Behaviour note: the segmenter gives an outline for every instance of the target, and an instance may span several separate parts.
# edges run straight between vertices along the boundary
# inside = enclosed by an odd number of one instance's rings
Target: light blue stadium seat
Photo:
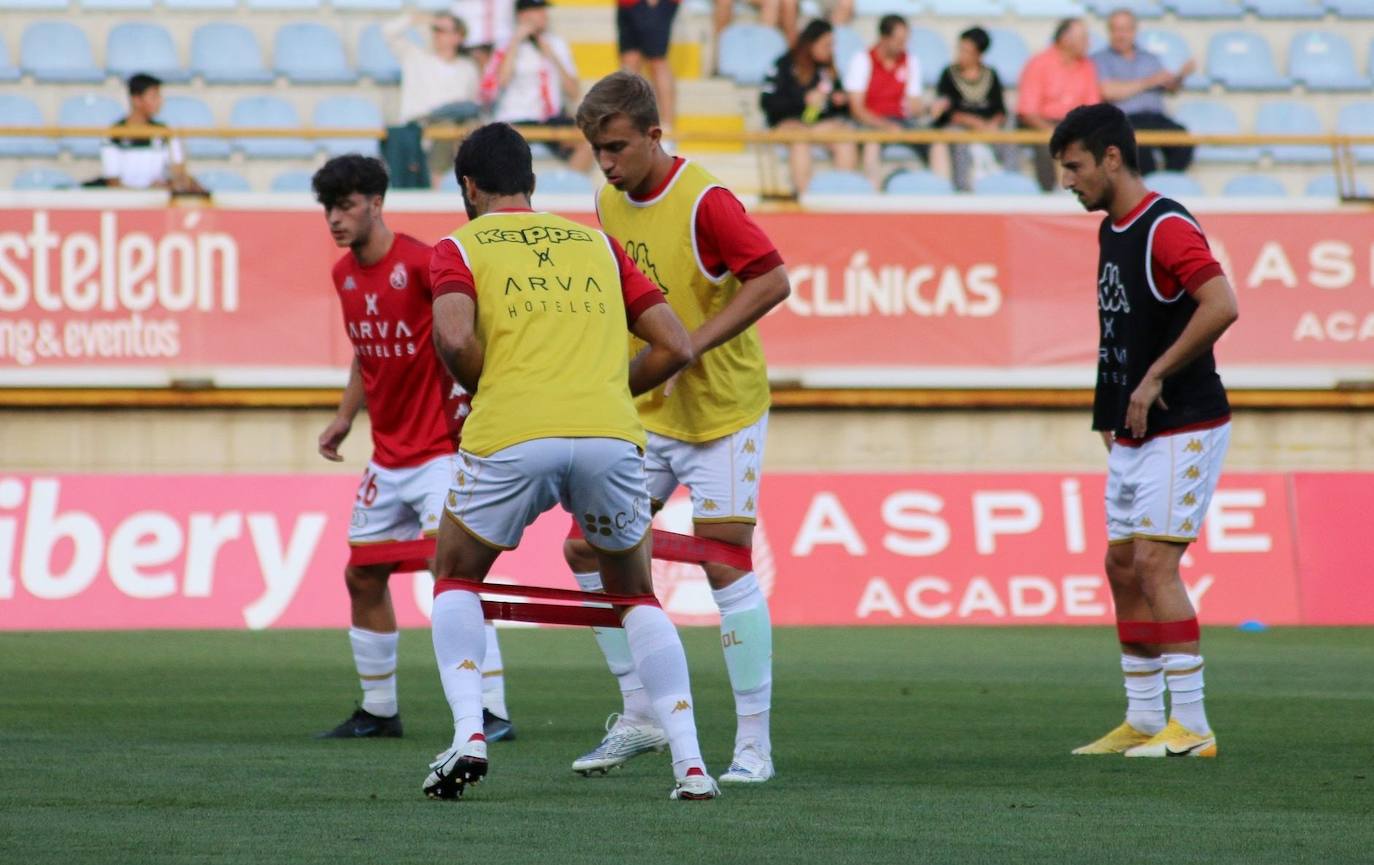
[[[379,83],[399,83],[401,72],[400,65],[382,33],[379,25],[373,24],[363,29],[360,34],[357,47],[357,67],[359,74]],[[405,36],[420,45],[419,35],[413,30],[408,30]]]
[[[31,11],[58,11],[67,9],[69,0],[0,0],[0,10]]]
[[[189,71],[180,63],[171,34],[161,25],[149,23],[123,23],[111,28],[106,43],[106,68],[110,74],[124,80],[138,72],[150,74],[168,82],[183,82],[190,79]]]
[[[193,172],[195,177],[203,187],[212,193],[237,192],[251,192],[251,185],[240,173],[226,169],[205,169]]]
[[[125,109],[120,103],[109,97],[91,94],[68,97],[59,108],[58,125],[65,127],[91,127],[110,126],[125,115]],[[99,137],[63,137],[60,145],[75,157],[92,158],[98,156],[104,139]]]
[[[815,173],[806,193],[810,195],[847,195],[864,196],[876,194],[876,190],[866,176],[858,172],[835,170],[822,170]]]
[[[536,195],[550,195],[591,196],[595,191],[595,184],[584,174],[567,169],[554,169],[547,171],[543,171],[538,174],[536,185]]]
[[[973,192],[978,195],[995,195],[1024,196],[1041,195],[1041,190],[1037,183],[1027,176],[1016,172],[1003,172],[984,176],[976,179],[973,185]]]
[[[930,88],[936,84],[942,72],[951,62],[951,49],[944,39],[938,33],[922,27],[911,27],[906,50],[918,58],[921,68],[923,85]]]
[[[916,196],[949,195],[954,194],[955,190],[949,180],[927,171],[902,171],[894,174],[886,181],[884,191],[890,195],[911,195]]]
[[[337,10],[374,11],[396,11],[403,8],[403,0],[331,0],[332,7]]]
[[[232,108],[229,126],[234,127],[259,127],[266,128],[299,129],[301,125],[299,117],[291,104],[276,96],[252,96],[239,99]],[[316,147],[304,139],[292,138],[237,138],[233,145],[248,158],[308,158],[314,155]]]
[[[265,83],[273,80],[273,75],[265,68],[260,47],[252,31],[242,25],[223,22],[212,22],[197,27],[192,36],[190,59],[191,72],[211,84],[236,84]]]
[[[1166,0],[1166,5],[1177,15],[1181,18],[1208,19],[1238,19],[1244,16],[1244,8],[1240,0]]]
[[[1227,181],[1222,190],[1222,195],[1234,197],[1283,197],[1287,195],[1287,190],[1281,182],[1272,176],[1261,174],[1243,174],[1234,177]]]
[[[80,184],[69,174],[59,169],[46,166],[40,166],[23,169],[15,175],[11,187],[16,190],[57,190],[74,188]]]
[[[1148,188],[1164,196],[1177,199],[1202,197],[1205,193],[1203,189],[1198,182],[1185,173],[1164,171],[1157,171],[1145,176],[1143,181]]]
[[[236,8],[238,4],[237,0],[163,0],[163,4],[167,9],[180,11],[191,10],[201,11],[210,10],[223,10]]]
[[[1265,19],[1313,20],[1322,18],[1326,12],[1324,0],[1245,0],[1245,7],[1258,18]]]
[[[776,61],[788,48],[782,33],[772,28],[748,23],[735,23],[726,27],[721,33],[718,50],[718,67],[720,74],[733,80],[738,84],[752,86],[760,85],[774,67]]]
[[[868,47],[860,34],[852,28],[842,25],[834,28],[835,41],[834,46],[834,52],[836,67],[841,77],[845,75],[850,61],[855,55],[865,52]]]
[[[1138,36],[1137,42],[1140,48],[1158,56],[1166,69],[1177,72],[1193,56],[1191,48],[1180,34],[1172,30],[1152,29],[1143,31]],[[1184,84],[1186,90],[1206,90],[1211,83],[1207,76],[1199,71],[1189,75]]]
[[[1104,17],[1119,9],[1126,9],[1133,12],[1137,17],[1142,19],[1162,17],[1165,13],[1163,5],[1157,0],[1087,0],[1087,5],[1096,15]]]
[[[314,126],[324,128],[369,128],[381,131],[385,125],[380,109],[371,99],[355,96],[336,96],[321,100],[315,107],[312,121]],[[363,138],[327,138],[318,141],[328,155],[335,156],[350,153],[356,153],[376,157],[379,153],[379,140]]]
[[[1086,11],[1084,5],[1076,0],[1006,0],[1007,11],[1013,15],[1025,18],[1056,18],[1077,17],[1083,15]]]
[[[1265,102],[1259,106],[1256,116],[1255,132],[1262,135],[1318,135],[1324,132],[1323,126],[1315,110],[1305,102],[1283,100]],[[1332,153],[1329,147],[1317,145],[1265,145],[1264,149],[1276,163],[1326,163],[1331,161]]]
[[[1360,102],[1346,105],[1341,108],[1338,114],[1336,129],[1338,133],[1350,135],[1374,135],[1374,102]],[[1357,145],[1353,148],[1356,159],[1362,163],[1374,162],[1374,145]]]
[[[1214,35],[1209,42],[1206,66],[1208,76],[1229,89],[1255,91],[1288,89],[1291,85],[1290,80],[1278,73],[1268,41],[1257,33],[1242,31],[1226,31]]]
[[[13,64],[7,47],[3,39],[0,39],[0,82],[5,82],[18,80],[21,76],[19,69]]]
[[[40,82],[101,82],[106,78],[105,72],[96,66],[91,45],[83,30],[76,25],[65,21],[40,21],[30,24],[21,37],[20,64],[22,70]]]
[[[1326,4],[1330,12],[1338,18],[1359,19],[1374,19],[1374,0],[1326,0]]]
[[[305,170],[294,169],[282,172],[274,177],[270,186],[272,192],[299,193],[303,192],[312,193],[313,189],[312,185],[313,173]]]
[[[928,7],[933,14],[941,16],[951,16],[964,18],[979,17],[994,17],[1002,15],[1006,9],[1003,0],[928,0]]]
[[[171,127],[203,128],[216,126],[212,111],[206,103],[196,97],[181,95],[166,96],[157,120]],[[182,140],[187,156],[196,159],[228,159],[231,153],[230,143],[223,138],[190,137]]]
[[[342,41],[336,31],[323,25],[310,22],[296,22],[284,25],[278,30],[274,42],[274,70],[294,83],[314,84],[355,82],[358,76],[348,65]]]
[[[1233,110],[1226,103],[1207,101],[1182,102],[1173,109],[1173,119],[1191,132],[1202,135],[1221,135],[1238,134],[1243,131]],[[1250,146],[1201,145],[1195,149],[1195,159],[1200,162],[1218,163],[1255,163],[1261,158],[1259,147]]]
[[[45,126],[44,117],[36,104],[26,97],[18,94],[0,93],[0,114],[6,125],[25,126]],[[0,156],[29,156],[54,158],[58,155],[59,147],[57,141],[51,138],[25,137],[0,137]]]
[[[1290,41],[1289,54],[1289,75],[1298,83],[1313,91],[1344,91],[1367,90],[1371,87],[1369,80],[1359,74],[1351,44],[1344,37],[1336,33],[1316,31],[1295,34]]]
[[[439,191],[443,192],[458,193],[459,189],[456,177],[453,171],[448,171],[443,174],[439,186]]]
[[[1324,174],[1313,178],[1305,187],[1304,195],[1310,197],[1337,197],[1340,193],[1335,174]],[[1356,180],[1356,195],[1363,197],[1370,197],[1370,191],[1364,182]]]
[[[105,11],[150,11],[153,7],[153,0],[80,0],[81,7],[86,10]]]
[[[250,10],[273,11],[311,10],[318,9],[324,5],[322,0],[246,0],[246,4]]]
[[[887,14],[898,14],[910,19],[925,12],[920,3],[915,0],[855,0],[854,8],[856,17],[880,17]]]
[[[1030,52],[1024,40],[1018,31],[1004,28],[990,28],[988,32],[992,42],[983,59],[985,63],[995,69],[1004,87],[1013,88],[1017,86],[1021,71],[1030,57]]]

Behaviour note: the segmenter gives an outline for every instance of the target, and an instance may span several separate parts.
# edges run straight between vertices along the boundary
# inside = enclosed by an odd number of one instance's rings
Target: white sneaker
[[[431,770],[421,789],[431,799],[461,799],[466,785],[477,785],[488,773],[487,744],[482,734],[475,734],[462,748],[452,747],[438,755],[430,765]]]
[[[608,717],[606,725],[607,734],[595,749],[575,760],[572,765],[573,771],[586,777],[594,773],[607,774],[609,770],[619,766],[639,755],[651,752],[661,752],[668,746],[668,738],[662,729],[652,724],[637,724],[626,721],[621,715],[614,713]]]
[[[737,748],[730,766],[720,778],[720,783],[763,783],[774,777],[775,771],[770,755],[763,751],[757,742],[747,741]]]
[[[713,799],[719,796],[721,792],[714,779],[702,772],[698,774],[690,774],[676,781],[676,785],[670,796],[670,800],[700,801]]]

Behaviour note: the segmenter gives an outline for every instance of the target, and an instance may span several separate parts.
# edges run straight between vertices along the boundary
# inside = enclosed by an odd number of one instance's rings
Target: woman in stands
[[[985,64],[983,58],[991,43],[990,35],[982,27],[973,27],[960,34],[955,61],[943,70],[936,87],[935,126],[976,131],[994,131],[1003,129],[1007,114],[1002,85],[995,69]],[[962,192],[971,190],[975,164],[979,161],[976,149],[987,145],[957,144],[952,146],[953,185]],[[993,144],[986,156],[1006,169],[1014,168],[1018,159],[1015,144]]]
[[[819,18],[808,23],[790,50],[778,59],[774,70],[765,81],[761,95],[761,105],[770,129],[790,129],[833,130],[848,128],[849,108],[848,99],[835,66],[833,26]],[[793,185],[800,195],[809,184],[812,172],[812,145],[804,141],[790,144],[789,161]],[[835,169],[855,170],[859,150],[853,141],[826,145],[832,150]]]

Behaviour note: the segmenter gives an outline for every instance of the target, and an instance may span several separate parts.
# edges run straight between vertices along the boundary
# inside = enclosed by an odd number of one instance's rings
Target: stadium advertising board
[[[214,476],[137,475],[0,476],[0,629],[344,627],[349,619],[342,578],[354,479],[336,475]],[[755,566],[779,625],[1105,624],[1113,620],[1110,593],[1102,572],[1102,476],[1091,474],[778,474],[765,477]],[[1374,596],[1360,546],[1348,542],[1374,507],[1374,477],[1354,474],[1236,474],[1224,476],[1200,539],[1184,562],[1183,578],[1207,624],[1374,624]],[[554,511],[532,526],[519,549],[501,556],[492,574],[497,582],[575,588],[560,555],[568,517]],[[659,599],[680,624],[715,624],[715,609],[699,567],[656,562],[655,576]],[[431,600],[428,574],[394,577],[393,592],[401,625],[425,625]],[[691,506],[678,498],[659,515],[659,528],[688,531]]]
[[[341,384],[349,352],[328,275],[337,254],[315,209],[34,207],[0,209],[0,384],[164,384],[171,379],[203,377],[224,384]],[[757,218],[780,247],[792,277],[793,296],[762,323],[766,351],[776,374],[806,383],[829,371],[842,384],[878,386],[1089,386],[1097,336],[1092,297],[1096,216],[1059,212],[960,212],[831,213],[761,213]],[[1248,386],[1329,386],[1342,379],[1374,378],[1370,349],[1374,338],[1374,211],[1297,211],[1280,214],[1205,213],[1202,220],[1241,297],[1242,321],[1218,346],[1227,379]],[[433,241],[453,230],[461,218],[446,212],[408,210],[398,201],[388,211],[393,227]]]

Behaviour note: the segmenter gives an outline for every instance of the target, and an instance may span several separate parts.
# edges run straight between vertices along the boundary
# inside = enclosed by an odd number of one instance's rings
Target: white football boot
[[[425,779],[422,790],[429,798],[454,800],[462,798],[466,786],[479,784],[488,772],[487,744],[482,734],[474,734],[463,747],[452,747],[436,756],[435,761],[430,764],[431,771]]]
[[[614,713],[608,717],[606,725],[607,733],[595,749],[576,759],[571,766],[573,771],[586,777],[594,773],[605,774],[635,757],[649,752],[661,752],[668,746],[668,738],[661,728],[651,723],[636,724],[626,721],[620,714]]]
[[[670,800],[695,801],[701,801],[713,799],[722,794],[714,779],[699,769],[691,769],[686,776],[677,780],[676,785],[670,796]]]
[[[720,778],[721,784],[763,783],[773,778],[775,773],[771,756],[762,750],[758,743],[753,741],[746,741],[736,749],[731,765]]]

